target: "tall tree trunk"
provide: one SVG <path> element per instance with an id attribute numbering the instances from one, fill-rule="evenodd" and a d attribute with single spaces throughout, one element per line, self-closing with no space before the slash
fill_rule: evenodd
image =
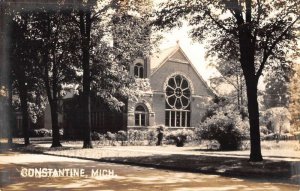
<path id="1" fill-rule="evenodd" d="M 253 79 L 246 79 L 247 88 L 248 108 L 249 115 L 250 131 L 250 140 L 251 146 L 250 157 L 250 161 L 257 162 L 257 161 L 261 161 L 263 160 L 261 152 L 260 136 L 259 125 L 259 110 L 257 98 L 257 80 Z"/>
<path id="2" fill-rule="evenodd" d="M 52 143 L 51 147 L 61 147 L 59 130 L 58 119 L 58 77 L 58 68 L 57 64 L 58 64 L 56 60 L 55 47 L 53 47 L 52 53 L 53 57 L 53 61 L 52 88 L 52 98 L 50 101 L 51 116 L 52 126 Z"/>
<path id="3" fill-rule="evenodd" d="M 86 51 L 88 50 L 83 50 L 83 71 L 84 69 L 83 78 L 83 104 L 82 102 L 83 112 L 84 137 L 83 144 L 83 148 L 92 148 L 91 135 L 91 122 L 90 109 L 91 111 L 90 104 L 90 75 L 89 56 L 89 52 Z"/>
<path id="4" fill-rule="evenodd" d="M 60 147 L 62 146 L 60 142 L 59 126 L 58 123 L 58 114 L 57 112 L 58 104 L 56 99 L 53 99 L 50 104 L 51 114 L 52 130 L 52 143 L 51 147 Z"/>
<path id="5" fill-rule="evenodd" d="M 90 62 L 90 41 L 91 19 L 91 12 L 90 7 L 86 7 L 84 10 L 80 10 L 79 12 L 80 18 L 80 29 L 82 44 L 81 43 L 82 52 L 82 56 L 83 78 L 83 101 L 82 99 L 83 121 L 84 134 L 83 143 L 83 148 L 92 148 L 91 133 L 91 126 L 90 105 Z"/>
<path id="6" fill-rule="evenodd" d="M 84 133 L 83 148 L 92 148 L 91 135 L 91 124 L 90 107 L 90 97 L 89 93 L 86 92 L 83 99 L 83 124 L 87 126 L 84 127 Z"/>
<path id="7" fill-rule="evenodd" d="M 51 147 L 61 147 L 59 130 L 58 117 L 58 71 L 59 69 L 57 63 L 55 51 L 56 51 L 56 44 L 54 43 L 52 44 L 47 46 L 43 48 L 43 56 L 42 63 L 39 64 L 44 64 L 44 73 L 43 78 L 47 95 L 49 101 L 51 117 L 52 129 L 52 143 Z M 51 41 L 51 37 L 50 37 L 52 32 L 51 21 L 51 20 L 48 14 L 47 21 L 47 34 L 46 38 L 50 41 Z M 51 71 L 50 67 L 51 67 L 50 60 L 52 56 L 53 67 Z M 52 72 L 52 78 L 50 83 L 49 74 L 51 72 Z"/>
<path id="8" fill-rule="evenodd" d="M 9 81 L 8 86 L 8 91 L 9 95 L 7 96 L 9 96 L 8 100 L 9 104 L 9 118 L 8 135 L 8 144 L 11 145 L 13 144 L 13 135 L 14 121 L 15 121 L 14 117 L 13 113 L 14 114 L 12 103 L 12 79 L 11 81 L 12 77 L 10 75 L 8 81 Z"/>
<path id="9" fill-rule="evenodd" d="M 23 80 L 25 79 L 19 79 L 19 91 L 21 103 L 22 119 L 22 128 L 23 132 L 24 142 L 25 145 L 29 145 L 30 144 L 29 137 L 29 119 L 28 106 L 27 99 L 28 101 L 27 94 L 27 86 Z"/>
<path id="10" fill-rule="evenodd" d="M 250 128 L 250 140 L 251 146 L 250 157 L 249 161 L 256 162 L 263 160 L 261 153 L 260 137 L 259 124 L 259 109 L 257 99 L 257 89 L 259 76 L 258 78 L 256 74 L 255 63 L 255 45 L 252 38 L 250 26 L 247 24 L 239 24 L 239 41 L 241 57 L 240 59 L 241 65 L 245 79 L 248 102 L 248 108 Z M 246 12 L 247 22 L 250 23 L 251 19 L 251 9 L 249 5 L 250 0 L 247 0 L 246 2 L 248 6 Z"/>
<path id="11" fill-rule="evenodd" d="M 240 88 L 239 86 L 240 90 L 240 94 L 241 106 L 244 106 L 244 97 L 243 90 L 244 92 L 243 85 L 243 80 L 241 75 L 240 78 Z"/>
<path id="12" fill-rule="evenodd" d="M 236 80 L 237 84 L 237 100 L 238 110 L 240 110 L 241 106 L 240 98 L 241 100 L 240 95 L 240 88 L 239 81 L 239 77 L 237 74 L 236 78 L 237 82 Z"/>
<path id="13" fill-rule="evenodd" d="M 85 49 L 83 49 L 83 95 L 82 105 L 83 109 L 83 125 L 84 131 L 83 148 L 92 148 L 91 135 L 91 114 L 90 109 L 91 111 L 90 100 L 90 75 L 89 56 L 89 49 L 86 47 L 89 45 L 84 45 Z"/>

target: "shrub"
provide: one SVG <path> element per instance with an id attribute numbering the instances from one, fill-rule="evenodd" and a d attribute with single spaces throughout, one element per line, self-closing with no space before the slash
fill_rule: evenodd
<path id="1" fill-rule="evenodd" d="M 129 144 L 132 144 L 134 140 L 133 139 L 133 129 L 132 131 L 131 129 L 127 131 L 127 139 Z"/>
<path id="2" fill-rule="evenodd" d="M 135 131 L 135 135 L 134 133 L 136 141 L 144 141 L 145 139 L 145 131 L 141 130 L 139 130 Z"/>
<path id="3" fill-rule="evenodd" d="M 139 130 L 134 130 L 130 129 L 132 130 L 128 130 L 127 135 L 127 139 L 128 137 L 129 144 L 136 145 L 140 142 L 143 141 L 144 141 L 145 137 L 145 131 Z"/>
<path id="4" fill-rule="evenodd" d="M 91 135 L 92 140 L 96 141 L 94 140 L 100 140 L 101 134 L 97 132 L 93 131 L 91 134 Z"/>
<path id="5" fill-rule="evenodd" d="M 157 130 L 153 128 L 154 129 L 149 129 L 146 133 L 147 136 L 145 137 L 147 137 L 148 145 L 150 145 L 154 144 L 157 140 L 157 134 L 158 134 Z"/>
<path id="6" fill-rule="evenodd" d="M 125 142 L 126 140 L 127 142 L 127 133 L 125 131 L 121 130 L 117 132 L 117 141 L 121 141 L 121 145 L 123 146 Z"/>
<path id="7" fill-rule="evenodd" d="M 231 114 L 231 115 L 227 113 L 225 114 L 222 112 L 218 112 L 218 113 L 210 118 L 207 118 L 204 122 L 200 124 L 198 131 L 199 136 L 203 139 L 212 140 L 217 140 L 220 145 L 220 150 L 236 150 L 240 148 L 243 140 L 248 132 L 248 130 L 246 126 L 237 114 Z"/>
<path id="8" fill-rule="evenodd" d="M 64 129 L 59 129 L 59 133 L 61 137 L 62 136 L 64 135 Z"/>
<path id="9" fill-rule="evenodd" d="M 266 135 L 270 133 L 270 132 L 266 126 L 260 126 L 260 132 L 262 135 Z"/>
<path id="10" fill-rule="evenodd" d="M 51 137 L 52 135 L 52 130 L 44 129 L 33 129 L 35 130 L 30 130 L 29 133 L 30 137 Z"/>
<path id="11" fill-rule="evenodd" d="M 167 142 L 171 143 L 171 144 L 175 142 L 177 147 L 181 147 L 185 145 L 185 143 L 190 142 L 194 140 L 195 140 L 196 136 L 194 131 L 192 130 L 182 129 L 184 130 L 181 130 L 171 131 L 166 134 L 166 138 Z"/>
<path id="12" fill-rule="evenodd" d="M 114 145 L 114 144 L 116 140 L 116 134 L 112 133 L 108 131 L 105 136 L 108 141 L 109 141 L 109 145 Z"/>
<path id="13" fill-rule="evenodd" d="M 133 130 L 131 129 L 127 131 L 127 136 L 129 143 L 129 144 L 133 144 L 134 145 L 136 141 L 136 138 L 137 130 Z"/>

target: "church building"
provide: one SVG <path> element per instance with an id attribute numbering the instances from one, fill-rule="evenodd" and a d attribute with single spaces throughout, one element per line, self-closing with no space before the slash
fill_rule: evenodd
<path id="1" fill-rule="evenodd" d="M 136 59 L 130 66 L 129 71 L 131 75 L 141 81 L 148 81 L 150 84 L 150 89 L 145 92 L 137 101 L 130 101 L 126 104 L 127 108 L 124 108 L 122 112 L 112 111 L 108 108 L 97 98 L 93 98 L 91 109 L 91 120 L 92 130 L 100 133 L 113 132 L 132 129 L 141 130 L 145 130 L 157 125 L 163 125 L 167 128 L 172 129 L 192 128 L 197 126 L 207 109 L 215 95 L 202 78 L 179 45 L 177 45 L 154 54 L 149 57 Z M 82 132 L 80 106 L 76 107 L 80 102 L 75 96 L 64 100 L 62 123 L 66 137 L 78 137 Z"/>
<path id="2" fill-rule="evenodd" d="M 127 118 L 127 129 L 141 129 L 157 125 L 164 125 L 168 128 L 176 129 L 181 128 L 190 128 L 194 127 L 199 123 L 201 118 L 210 104 L 214 94 L 204 81 L 191 62 L 179 45 L 179 43 L 175 46 L 164 50 L 151 56 L 150 58 L 144 59 L 137 59 L 130 65 L 130 73 L 141 80 L 148 79 L 152 90 L 148 92 L 136 102 L 128 102 Z"/>

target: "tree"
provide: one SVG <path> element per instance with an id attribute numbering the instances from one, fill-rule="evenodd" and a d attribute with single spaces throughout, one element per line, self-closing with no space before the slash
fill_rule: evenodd
<path id="1" fill-rule="evenodd" d="M 76 45 L 77 36 L 73 29 L 74 28 L 71 24 L 71 9 L 63 5 L 53 3 L 51 7 L 44 7 L 42 6 L 36 9 L 31 13 L 30 22 L 29 38 L 40 43 L 40 48 L 37 55 L 39 62 L 35 63 L 35 67 L 39 69 L 41 75 L 37 76 L 43 81 L 42 87 L 45 91 L 47 96 L 51 112 L 52 132 L 52 143 L 51 147 L 61 147 L 60 140 L 58 119 L 59 105 L 59 99 L 61 99 L 63 95 L 64 85 L 72 83 L 75 79 L 78 60 Z"/>
<path id="2" fill-rule="evenodd" d="M 289 133 L 290 131 L 290 121 L 291 117 L 290 113 L 287 108 L 283 107 L 274 107 L 269 109 L 265 111 L 265 117 L 267 118 L 268 124 L 267 123 L 268 130 L 269 130 L 273 133 L 275 133 L 277 140 L 278 143 L 280 139 L 282 133 Z"/>
<path id="3" fill-rule="evenodd" d="M 0 63 L 1 61 L 0 68 L 0 84 L 1 88 L 0 99 L 2 99 L 0 102 L 0 106 L 6 114 L 2 115 L 1 114 L 0 121 L 2 121 L 2 125 L 7 124 L 1 127 L 2 130 L 6 130 L 8 135 L 8 143 L 10 146 L 13 142 L 12 136 L 13 119 L 11 107 L 6 107 L 7 105 L 11 106 L 12 102 L 12 98 L 11 89 L 12 89 L 10 81 L 11 78 L 9 74 L 10 74 L 10 69 L 11 69 L 8 63 L 7 44 L 7 39 L 5 36 L 7 30 L 7 26 L 4 21 L 9 18 L 8 17 L 6 13 L 8 8 L 6 4 L 1 4 L 0 7 L 0 25 L 2 26 L 0 30 Z M 7 104 L 5 100 L 5 96 L 8 102 Z M 7 94 L 8 91 L 8 96 Z M 6 115 L 9 114 L 11 115 Z"/>
<path id="4" fill-rule="evenodd" d="M 78 2 L 74 8 L 74 15 L 73 19 L 76 25 L 80 32 L 80 37 L 79 35 L 80 40 L 81 58 L 81 66 L 83 71 L 82 84 L 82 112 L 83 118 L 82 125 L 85 130 L 84 133 L 83 148 L 92 148 L 91 135 L 91 120 L 90 116 L 91 104 L 90 106 L 91 98 L 91 69 L 90 67 L 92 46 L 91 45 L 91 33 L 93 29 L 93 23 L 100 22 L 102 18 L 102 14 L 106 13 L 106 11 L 114 5 L 114 1 L 111 1 L 103 7 L 101 7 L 96 12 L 97 6 L 97 1 L 93 0 L 83 1 L 78 1 Z"/>
<path id="5" fill-rule="evenodd" d="M 265 1 L 259 0 L 255 1 L 249 0 L 236 0 L 208 1 L 184 0 L 182 1 L 170 1 L 163 4 L 158 12 L 158 18 L 155 24 L 164 28 L 171 28 L 179 25 L 182 19 L 186 19 L 193 28 L 191 32 L 192 37 L 201 42 L 205 41 L 213 48 L 209 54 L 222 58 L 232 56 L 227 51 L 232 45 L 236 45 L 239 55 L 238 59 L 245 79 L 247 94 L 251 141 L 250 161 L 262 161 L 259 126 L 259 110 L 257 98 L 257 90 L 258 82 L 265 69 L 272 67 L 276 67 L 285 66 L 291 64 L 292 59 L 292 53 L 299 54 L 297 43 L 299 36 L 296 32 L 299 25 L 299 0 L 295 1 L 290 0 L 284 1 Z"/>
<path id="6" fill-rule="evenodd" d="M 264 104 L 267 110 L 268 109 L 274 107 L 285 107 L 287 108 L 289 104 L 289 94 L 288 90 L 289 86 L 289 82 L 288 82 L 283 78 L 278 78 L 278 75 L 275 74 L 271 72 L 271 74 L 268 74 L 268 79 L 267 77 L 265 81 L 266 83 L 265 90 L 263 98 L 264 100 Z"/>
<path id="7" fill-rule="evenodd" d="M 212 85 L 216 85 L 217 86 L 223 83 L 229 84 L 233 87 L 235 92 L 231 93 L 232 98 L 236 100 L 238 110 L 245 108 L 243 106 L 246 104 L 245 99 L 245 81 L 241 67 L 239 67 L 239 62 L 237 59 L 240 55 L 239 49 L 237 45 L 237 40 L 233 39 L 230 39 L 230 36 L 226 37 L 225 35 L 224 39 L 220 40 L 212 41 L 210 45 L 206 46 L 207 50 L 206 56 L 211 59 L 210 65 L 216 68 L 220 72 L 221 76 L 213 78 L 211 81 Z M 216 48 L 221 48 L 226 41 L 226 49 L 224 49 L 224 54 L 216 56 L 214 53 Z"/>
<path id="8" fill-rule="evenodd" d="M 214 86 L 214 89 L 218 89 L 221 87 L 222 90 L 222 85 L 230 85 L 233 87 L 233 91 L 229 92 L 226 93 L 228 97 L 229 97 L 234 100 L 231 102 L 235 102 L 237 106 L 238 111 L 239 110 L 243 109 L 246 103 L 244 98 L 245 94 L 245 81 L 240 67 L 237 67 L 237 64 L 235 60 L 229 61 L 223 60 L 225 61 L 219 62 L 221 61 L 210 64 L 213 66 L 219 71 L 221 75 L 217 77 L 211 78 L 210 81 L 211 86 Z"/>
<path id="9" fill-rule="evenodd" d="M 14 100 L 16 104 L 14 106 L 19 107 L 22 113 L 22 123 L 23 133 L 25 145 L 30 144 L 29 139 L 28 129 L 29 121 L 29 117 L 34 123 L 39 115 L 41 115 L 42 111 L 45 107 L 45 100 L 43 97 L 43 91 L 41 88 L 41 81 L 37 77 L 39 72 L 33 64 L 38 62 L 36 54 L 37 54 L 39 47 L 39 43 L 30 39 L 25 36 L 28 34 L 28 28 L 29 14 L 25 13 L 26 12 L 20 13 L 13 12 L 9 14 L 13 14 L 18 15 L 14 17 L 10 17 L 11 19 L 9 23 L 10 30 L 8 34 L 10 41 L 8 50 L 9 54 L 9 60 L 11 67 L 11 74 L 12 86 L 18 96 L 20 100 L 20 105 L 18 100 Z"/>
<path id="10" fill-rule="evenodd" d="M 140 46 L 145 45 L 147 34 L 143 35 L 147 27 L 143 28 L 140 26 L 145 26 L 148 22 L 137 21 L 134 16 L 127 15 L 129 8 L 134 11 L 138 10 L 139 6 L 132 7 L 128 5 L 134 5 L 134 2 L 113 0 L 106 2 L 97 4 L 96 1 L 89 0 L 85 2 L 81 0 L 78 4 L 74 13 L 74 20 L 78 27 L 80 32 L 81 63 L 83 72 L 82 89 L 82 104 L 83 119 L 82 126 L 85 128 L 83 148 L 92 148 L 91 137 L 90 102 L 92 90 L 108 104 L 114 108 L 119 109 L 123 106 L 126 99 L 134 95 L 138 94 L 137 87 L 144 86 L 144 83 L 136 84 L 134 79 L 130 78 L 128 71 L 130 62 L 131 64 L 135 58 L 145 52 L 142 47 L 148 48 L 152 46 Z M 113 31 L 113 34 L 108 35 L 113 37 L 114 44 L 113 48 L 109 47 L 107 40 L 104 39 L 109 31 Z M 109 9 L 117 13 L 112 17 L 107 13 Z M 116 19 L 123 24 L 116 28 Z M 115 32 L 118 30 L 123 32 L 116 37 Z M 132 27 L 137 27 L 137 30 L 132 31 Z M 120 38 L 125 36 L 126 39 Z"/>

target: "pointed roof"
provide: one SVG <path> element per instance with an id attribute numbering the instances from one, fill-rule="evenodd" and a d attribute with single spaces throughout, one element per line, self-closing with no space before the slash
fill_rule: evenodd
<path id="1" fill-rule="evenodd" d="M 192 62 L 190 60 L 180 46 L 178 42 L 176 45 L 163 50 L 159 52 L 155 53 L 151 56 L 150 61 L 151 76 L 156 72 L 169 60 L 182 63 L 189 64 L 193 69 L 196 73 L 199 78 L 210 92 L 214 95 L 218 95 L 217 94 L 212 88 L 208 86 L 206 82 L 199 73 L 196 69 Z M 178 51 L 179 53 L 179 55 L 175 55 Z"/>
<path id="2" fill-rule="evenodd" d="M 160 51 L 155 53 L 152 55 L 151 56 L 150 60 L 151 74 L 158 69 L 159 66 L 168 58 L 169 58 L 170 54 L 171 56 L 173 52 L 177 51 L 177 45 L 175 46 L 173 46 Z"/>

